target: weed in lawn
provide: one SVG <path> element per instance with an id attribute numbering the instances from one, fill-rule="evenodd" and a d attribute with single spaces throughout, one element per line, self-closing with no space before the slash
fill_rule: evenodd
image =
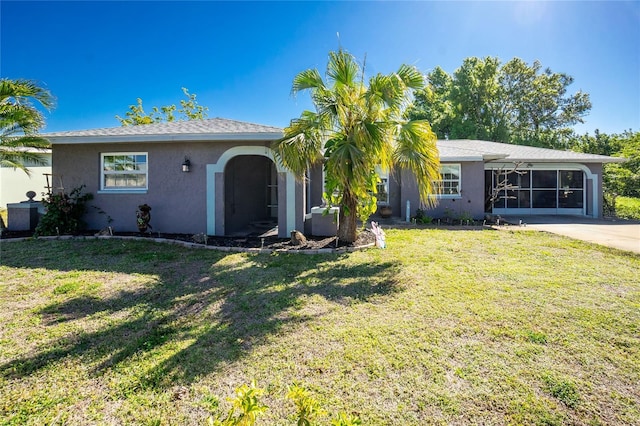
<path id="1" fill-rule="evenodd" d="M 526 337 L 529 342 L 543 345 L 547 344 L 547 336 L 543 333 L 530 330 L 526 332 Z"/>
<path id="2" fill-rule="evenodd" d="M 575 383 L 565 378 L 561 378 L 549 373 L 542 375 L 542 379 L 551 395 L 564 403 L 567 407 L 576 408 L 580 401 L 580 396 Z"/>

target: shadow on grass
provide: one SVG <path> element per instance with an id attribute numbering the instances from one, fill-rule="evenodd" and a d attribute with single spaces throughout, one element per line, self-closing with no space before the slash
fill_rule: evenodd
<path id="1" fill-rule="evenodd" d="M 293 330 L 296 325 L 313 319 L 318 313 L 306 308 L 305 298 L 319 296 L 337 306 L 356 304 L 397 291 L 393 263 L 358 263 L 349 261 L 350 254 L 324 256 L 288 255 L 240 255 L 138 242 L 99 241 L 95 242 L 40 242 L 14 243 L 12 253 L 3 252 L 3 265 L 19 268 L 44 268 L 50 270 L 90 270 L 153 275 L 158 278 L 149 285 L 104 297 L 83 294 L 66 298 L 36 310 L 46 328 L 73 321 L 82 322 L 79 328 L 86 331 L 70 333 L 29 354 L 0 365 L 0 376 L 21 379 L 70 357 L 80 359 L 97 376 L 113 368 L 126 369 L 134 362 L 144 367 L 119 389 L 125 393 L 141 388 L 163 388 L 179 384 L 187 384 L 217 369 L 221 364 L 239 360 L 271 335 Z M 99 327 L 88 327 L 98 317 L 111 319 L 99 323 Z"/>

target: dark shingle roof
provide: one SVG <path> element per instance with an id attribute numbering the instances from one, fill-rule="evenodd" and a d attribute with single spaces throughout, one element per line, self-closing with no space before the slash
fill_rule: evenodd
<path id="1" fill-rule="evenodd" d="M 276 127 L 220 118 L 212 119 L 155 123 L 154 124 L 47 133 L 42 135 L 50 140 L 53 144 L 60 143 L 146 142 L 160 141 L 165 142 L 179 141 L 252 140 L 274 140 L 283 136 L 283 129 Z M 502 161 L 602 163 L 611 162 L 624 162 L 623 158 L 573 152 L 476 140 L 439 140 L 437 144 L 440 154 L 441 161 Z"/>
<path id="2" fill-rule="evenodd" d="M 130 138 L 138 140 L 150 137 L 154 140 L 161 138 L 172 141 L 172 136 L 179 136 L 184 139 L 191 135 L 195 136 L 199 139 L 206 135 L 215 135 L 217 140 L 228 136 L 250 135 L 256 137 L 262 135 L 267 139 L 280 137 L 283 131 L 281 128 L 233 120 L 218 118 L 211 119 L 155 123 L 146 125 L 141 125 L 58 132 L 47 133 L 42 135 L 54 143 L 74 140 L 72 139 L 84 140 L 88 142 L 92 139 L 111 139 Z"/>
<path id="3" fill-rule="evenodd" d="M 624 158 L 581 153 L 570 151 L 566 151 L 518 145 L 476 140 L 439 140 L 437 143 L 442 161 L 454 161 L 460 158 L 481 158 L 487 161 L 501 161 L 554 162 L 602 163 L 614 162 L 624 162 Z"/>

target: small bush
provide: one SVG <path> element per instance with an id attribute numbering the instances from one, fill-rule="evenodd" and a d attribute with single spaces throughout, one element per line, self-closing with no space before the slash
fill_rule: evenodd
<path id="1" fill-rule="evenodd" d="M 415 223 L 422 224 L 429 224 L 431 223 L 433 219 L 426 214 L 425 210 L 421 209 L 417 209 L 416 212 L 415 216 L 413 218 L 415 221 Z"/>
<path id="2" fill-rule="evenodd" d="M 85 186 L 83 185 L 74 189 L 68 194 L 62 192 L 55 194 L 50 194 L 45 197 L 42 202 L 46 209 L 45 215 L 40 219 L 35 231 L 35 236 L 69 234 L 76 235 L 84 228 L 85 224 L 82 219 L 87 210 L 87 202 L 94 198 L 91 193 L 81 194 Z"/>

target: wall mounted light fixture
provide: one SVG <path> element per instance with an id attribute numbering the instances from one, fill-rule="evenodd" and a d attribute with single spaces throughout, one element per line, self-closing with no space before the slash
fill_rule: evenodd
<path id="1" fill-rule="evenodd" d="M 191 164 L 189 159 L 185 156 L 185 159 L 183 163 L 182 164 L 182 172 L 190 172 L 190 170 Z"/>

